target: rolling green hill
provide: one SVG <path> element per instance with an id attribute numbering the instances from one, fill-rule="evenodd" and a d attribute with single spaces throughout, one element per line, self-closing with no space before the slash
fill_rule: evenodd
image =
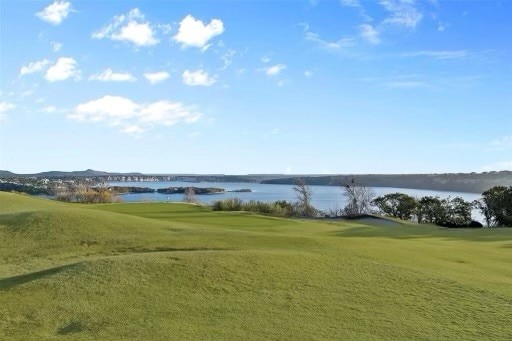
<path id="1" fill-rule="evenodd" d="M 512 338 L 512 265 L 512 229 L 447 230 L 431 226 L 398 223 L 384 225 L 368 222 L 313 221 L 267 217 L 241 213 L 213 212 L 207 207 L 183 204 L 153 203 L 86 205 L 61 203 L 8 193 L 0 193 L 0 335 L 2 340 L 194 340 L 202 339 L 289 340 L 313 339 L 318 340 L 506 340 Z"/>

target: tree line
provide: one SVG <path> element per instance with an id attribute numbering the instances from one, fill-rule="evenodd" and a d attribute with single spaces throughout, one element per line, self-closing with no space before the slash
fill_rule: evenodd
<path id="1" fill-rule="evenodd" d="M 472 212 L 475 208 L 483 215 L 487 227 L 512 227 L 512 187 L 496 186 L 482 193 L 482 197 L 478 200 L 470 202 L 460 197 L 441 198 L 437 196 L 426 196 L 418 198 L 402 193 L 392 193 L 377 197 L 373 189 L 357 182 L 353 178 L 340 185 L 346 203 L 344 207 L 331 209 L 327 212 L 322 212 L 312 206 L 313 190 L 303 179 L 297 179 L 293 189 L 296 195 L 296 202 L 277 201 L 273 203 L 267 203 L 252 201 L 245 203 L 238 199 L 219 200 L 213 203 L 213 210 L 249 211 L 267 214 L 303 217 L 319 217 L 323 216 L 336 217 L 355 217 L 367 214 L 379 214 L 407 221 L 451 227 L 483 227 L 482 223 L 472 220 Z"/>
<path id="2" fill-rule="evenodd" d="M 438 197 L 427 196 L 417 199 L 406 194 L 400 193 L 394 193 L 385 195 L 374 199 L 372 203 L 378 210 L 382 214 L 404 220 L 411 220 L 420 223 L 428 223 L 451 227 L 480 227 L 483 225 L 471 220 L 471 214 L 473 209 L 478 210 L 483 216 L 488 227 L 512 227 L 512 186 L 507 187 L 503 186 L 496 186 L 483 192 L 481 198 L 472 202 L 466 201 L 460 197 L 442 199 Z"/>

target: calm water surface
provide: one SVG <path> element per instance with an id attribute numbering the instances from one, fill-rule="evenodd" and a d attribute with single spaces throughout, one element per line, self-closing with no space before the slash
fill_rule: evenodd
<path id="1" fill-rule="evenodd" d="M 213 201 L 237 197 L 244 201 L 255 200 L 270 202 L 280 200 L 295 201 L 296 197 L 292 185 L 282 185 L 250 183 L 197 182 L 190 182 L 170 181 L 168 182 L 110 182 L 110 186 L 126 186 L 147 187 L 156 189 L 170 187 L 218 187 L 223 188 L 227 191 L 241 189 L 251 189 L 253 192 L 228 192 L 220 194 L 196 195 L 196 199 L 200 202 L 207 204 L 213 203 Z M 313 198 L 312 203 L 316 208 L 326 211 L 332 209 L 344 207 L 345 203 L 341 188 L 336 186 L 311 186 L 313 193 Z M 471 201 L 480 198 L 480 194 L 472 193 L 452 192 L 412 189 L 384 187 L 373 188 L 377 196 L 398 192 L 417 197 L 430 196 L 438 196 L 443 198 L 459 196 L 467 201 Z M 139 194 L 125 194 L 121 195 L 122 200 L 128 202 L 142 201 L 171 202 L 183 201 L 183 194 L 174 194 L 170 195 L 157 193 L 143 193 Z"/>

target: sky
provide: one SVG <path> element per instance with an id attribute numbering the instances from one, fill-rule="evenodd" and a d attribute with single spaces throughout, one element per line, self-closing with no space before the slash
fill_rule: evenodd
<path id="1" fill-rule="evenodd" d="M 114 172 L 247 174 L 264 173 L 309 174 L 428 173 L 512 170 L 512 1 L 372 0 L 161 1 L 0 1 L 0 169 L 21 173 L 93 169 Z"/>

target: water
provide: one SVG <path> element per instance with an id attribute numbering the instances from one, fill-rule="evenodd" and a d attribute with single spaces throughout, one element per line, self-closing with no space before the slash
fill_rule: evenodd
<path id="1" fill-rule="evenodd" d="M 196 199 L 201 203 L 210 204 L 214 201 L 230 198 L 238 197 L 244 201 L 255 200 L 267 202 L 271 202 L 279 200 L 296 201 L 296 197 L 292 185 L 282 185 L 250 183 L 190 182 L 173 181 L 167 182 L 110 182 L 109 185 L 114 186 L 124 186 L 147 187 L 155 189 L 170 187 L 218 187 L 223 188 L 227 191 L 241 189 L 251 189 L 253 192 L 229 192 L 217 194 L 196 195 Z M 345 202 L 341 188 L 337 186 L 310 186 L 313 192 L 312 201 L 312 205 L 318 209 L 325 211 L 345 207 Z M 377 196 L 398 192 L 407 194 L 419 198 L 425 196 L 438 196 L 441 198 L 454 197 L 458 196 L 467 201 L 471 201 L 480 198 L 480 194 L 472 193 L 439 191 L 384 187 L 373 189 Z M 173 202 L 183 201 L 184 194 L 162 194 L 156 193 L 125 194 L 121 195 L 122 201 L 130 202 L 143 201 L 166 202 L 166 201 Z M 481 221 L 480 216 L 474 211 L 474 217 Z"/>

